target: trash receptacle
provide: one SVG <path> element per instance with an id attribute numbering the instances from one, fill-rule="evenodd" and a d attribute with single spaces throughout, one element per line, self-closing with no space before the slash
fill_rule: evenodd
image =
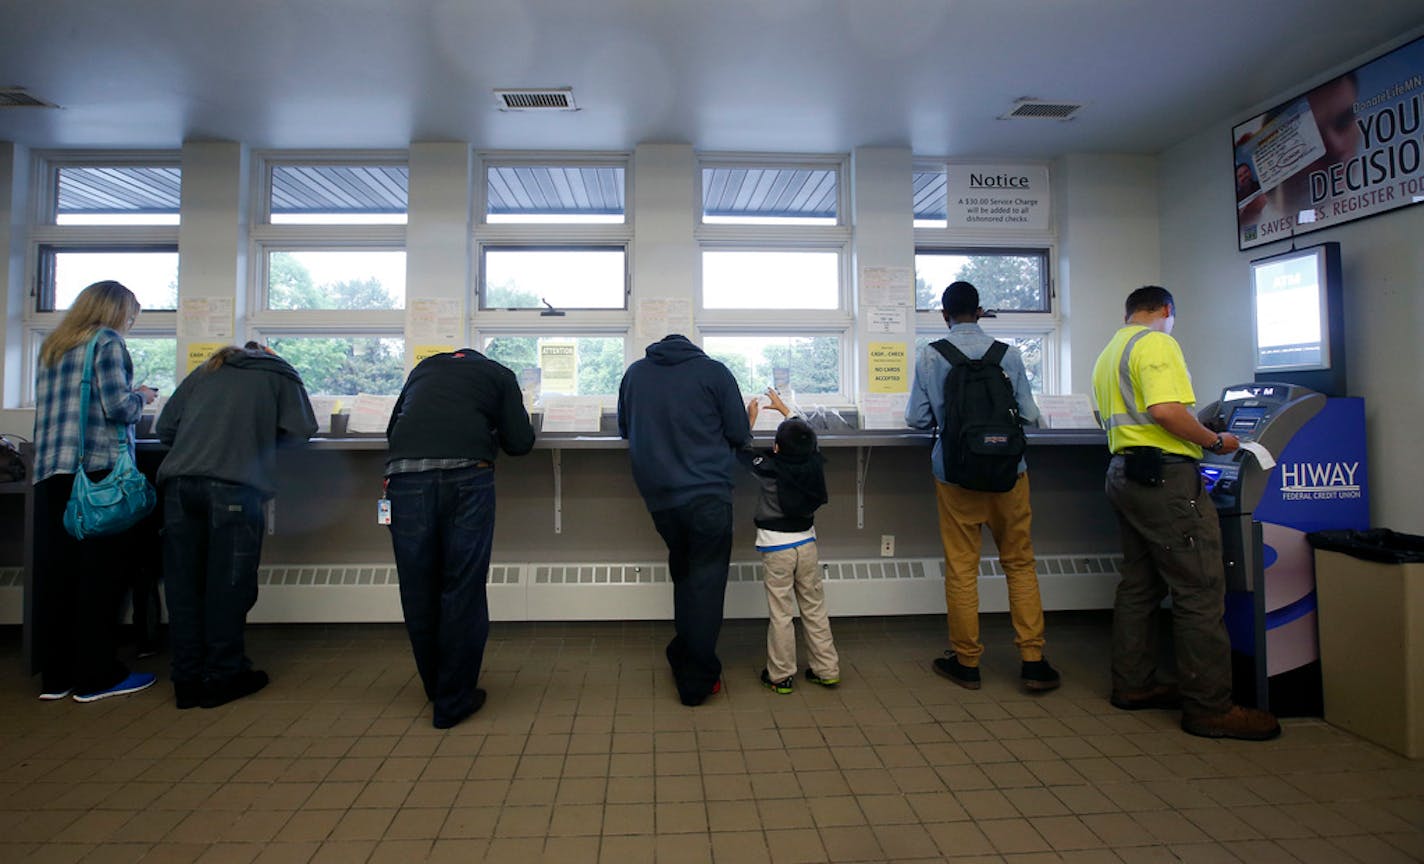
<path id="1" fill-rule="evenodd" d="M 1424 537 L 1381 529 L 1368 531 L 1321 531 L 1306 535 L 1314 550 L 1325 721 L 1411 758 L 1424 757 Z"/>

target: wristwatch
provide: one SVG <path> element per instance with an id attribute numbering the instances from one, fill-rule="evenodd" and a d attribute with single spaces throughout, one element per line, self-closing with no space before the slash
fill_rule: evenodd
<path id="1" fill-rule="evenodd" d="M 1215 440 L 1210 445 L 1204 445 L 1204 449 L 1214 453 L 1216 453 L 1220 451 L 1224 445 L 1223 437 L 1218 433 Z"/>

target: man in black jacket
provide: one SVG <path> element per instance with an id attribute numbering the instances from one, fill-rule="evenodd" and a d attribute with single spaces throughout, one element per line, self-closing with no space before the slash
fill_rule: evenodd
<path id="1" fill-rule="evenodd" d="M 631 365 L 619 385 L 618 418 L 620 435 L 627 439 L 635 482 L 668 549 L 669 572 L 674 586 L 675 636 L 665 649 L 683 705 L 695 706 L 720 689 L 721 664 L 715 649 L 721 626 L 732 541 L 732 495 L 735 452 L 751 442 L 750 428 L 735 378 L 723 364 L 710 358 L 683 335 L 670 335 L 646 348 L 646 356 Z"/>
<path id="2" fill-rule="evenodd" d="M 477 685 L 489 629 L 486 583 L 495 521 L 494 461 L 498 449 L 514 457 L 531 451 L 535 436 L 513 371 L 469 348 L 428 357 L 413 369 L 394 407 L 387 431 L 386 495 L 390 503 L 390 527 L 405 620 L 419 674 L 433 706 L 433 726 L 450 728 L 481 708 L 487 696 Z"/>

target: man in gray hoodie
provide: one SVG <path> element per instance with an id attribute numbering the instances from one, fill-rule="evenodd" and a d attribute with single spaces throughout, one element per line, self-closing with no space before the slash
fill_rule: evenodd
<path id="1" fill-rule="evenodd" d="M 160 415 L 155 428 L 160 440 L 171 448 L 156 474 L 163 492 L 164 576 L 170 623 L 171 674 L 178 708 L 214 707 L 258 691 L 268 683 L 267 673 L 252 668 L 244 644 L 245 617 L 257 598 L 257 572 L 263 534 L 262 502 L 276 494 L 276 450 L 280 443 L 304 443 L 318 428 L 299 373 L 267 348 L 223 347 L 182 381 Z"/>

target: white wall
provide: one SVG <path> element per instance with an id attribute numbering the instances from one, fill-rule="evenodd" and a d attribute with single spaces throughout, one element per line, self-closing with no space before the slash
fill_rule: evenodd
<path id="1" fill-rule="evenodd" d="M 1061 359 L 1070 393 L 1089 393 L 1091 372 L 1096 357 L 1122 323 L 1124 299 L 1134 288 L 1159 282 L 1161 269 L 1159 246 L 1156 159 L 1142 155 L 1070 155 L 1054 163 L 1054 200 L 1059 246 L 1059 301 L 1064 320 L 1065 339 Z"/>
<path id="2" fill-rule="evenodd" d="M 1337 240 L 1341 245 L 1344 286 L 1345 349 L 1350 395 L 1365 397 L 1372 525 L 1424 534 L 1424 461 L 1417 446 L 1424 420 L 1424 357 L 1419 344 L 1424 322 L 1424 207 L 1417 206 L 1298 237 L 1299 246 Z M 1199 400 L 1210 401 L 1224 385 L 1252 379 L 1249 260 L 1286 250 L 1284 242 L 1237 252 L 1229 120 L 1225 120 L 1163 153 L 1160 159 L 1161 238 L 1163 283 L 1179 301 L 1175 335 L 1185 351 Z"/>

